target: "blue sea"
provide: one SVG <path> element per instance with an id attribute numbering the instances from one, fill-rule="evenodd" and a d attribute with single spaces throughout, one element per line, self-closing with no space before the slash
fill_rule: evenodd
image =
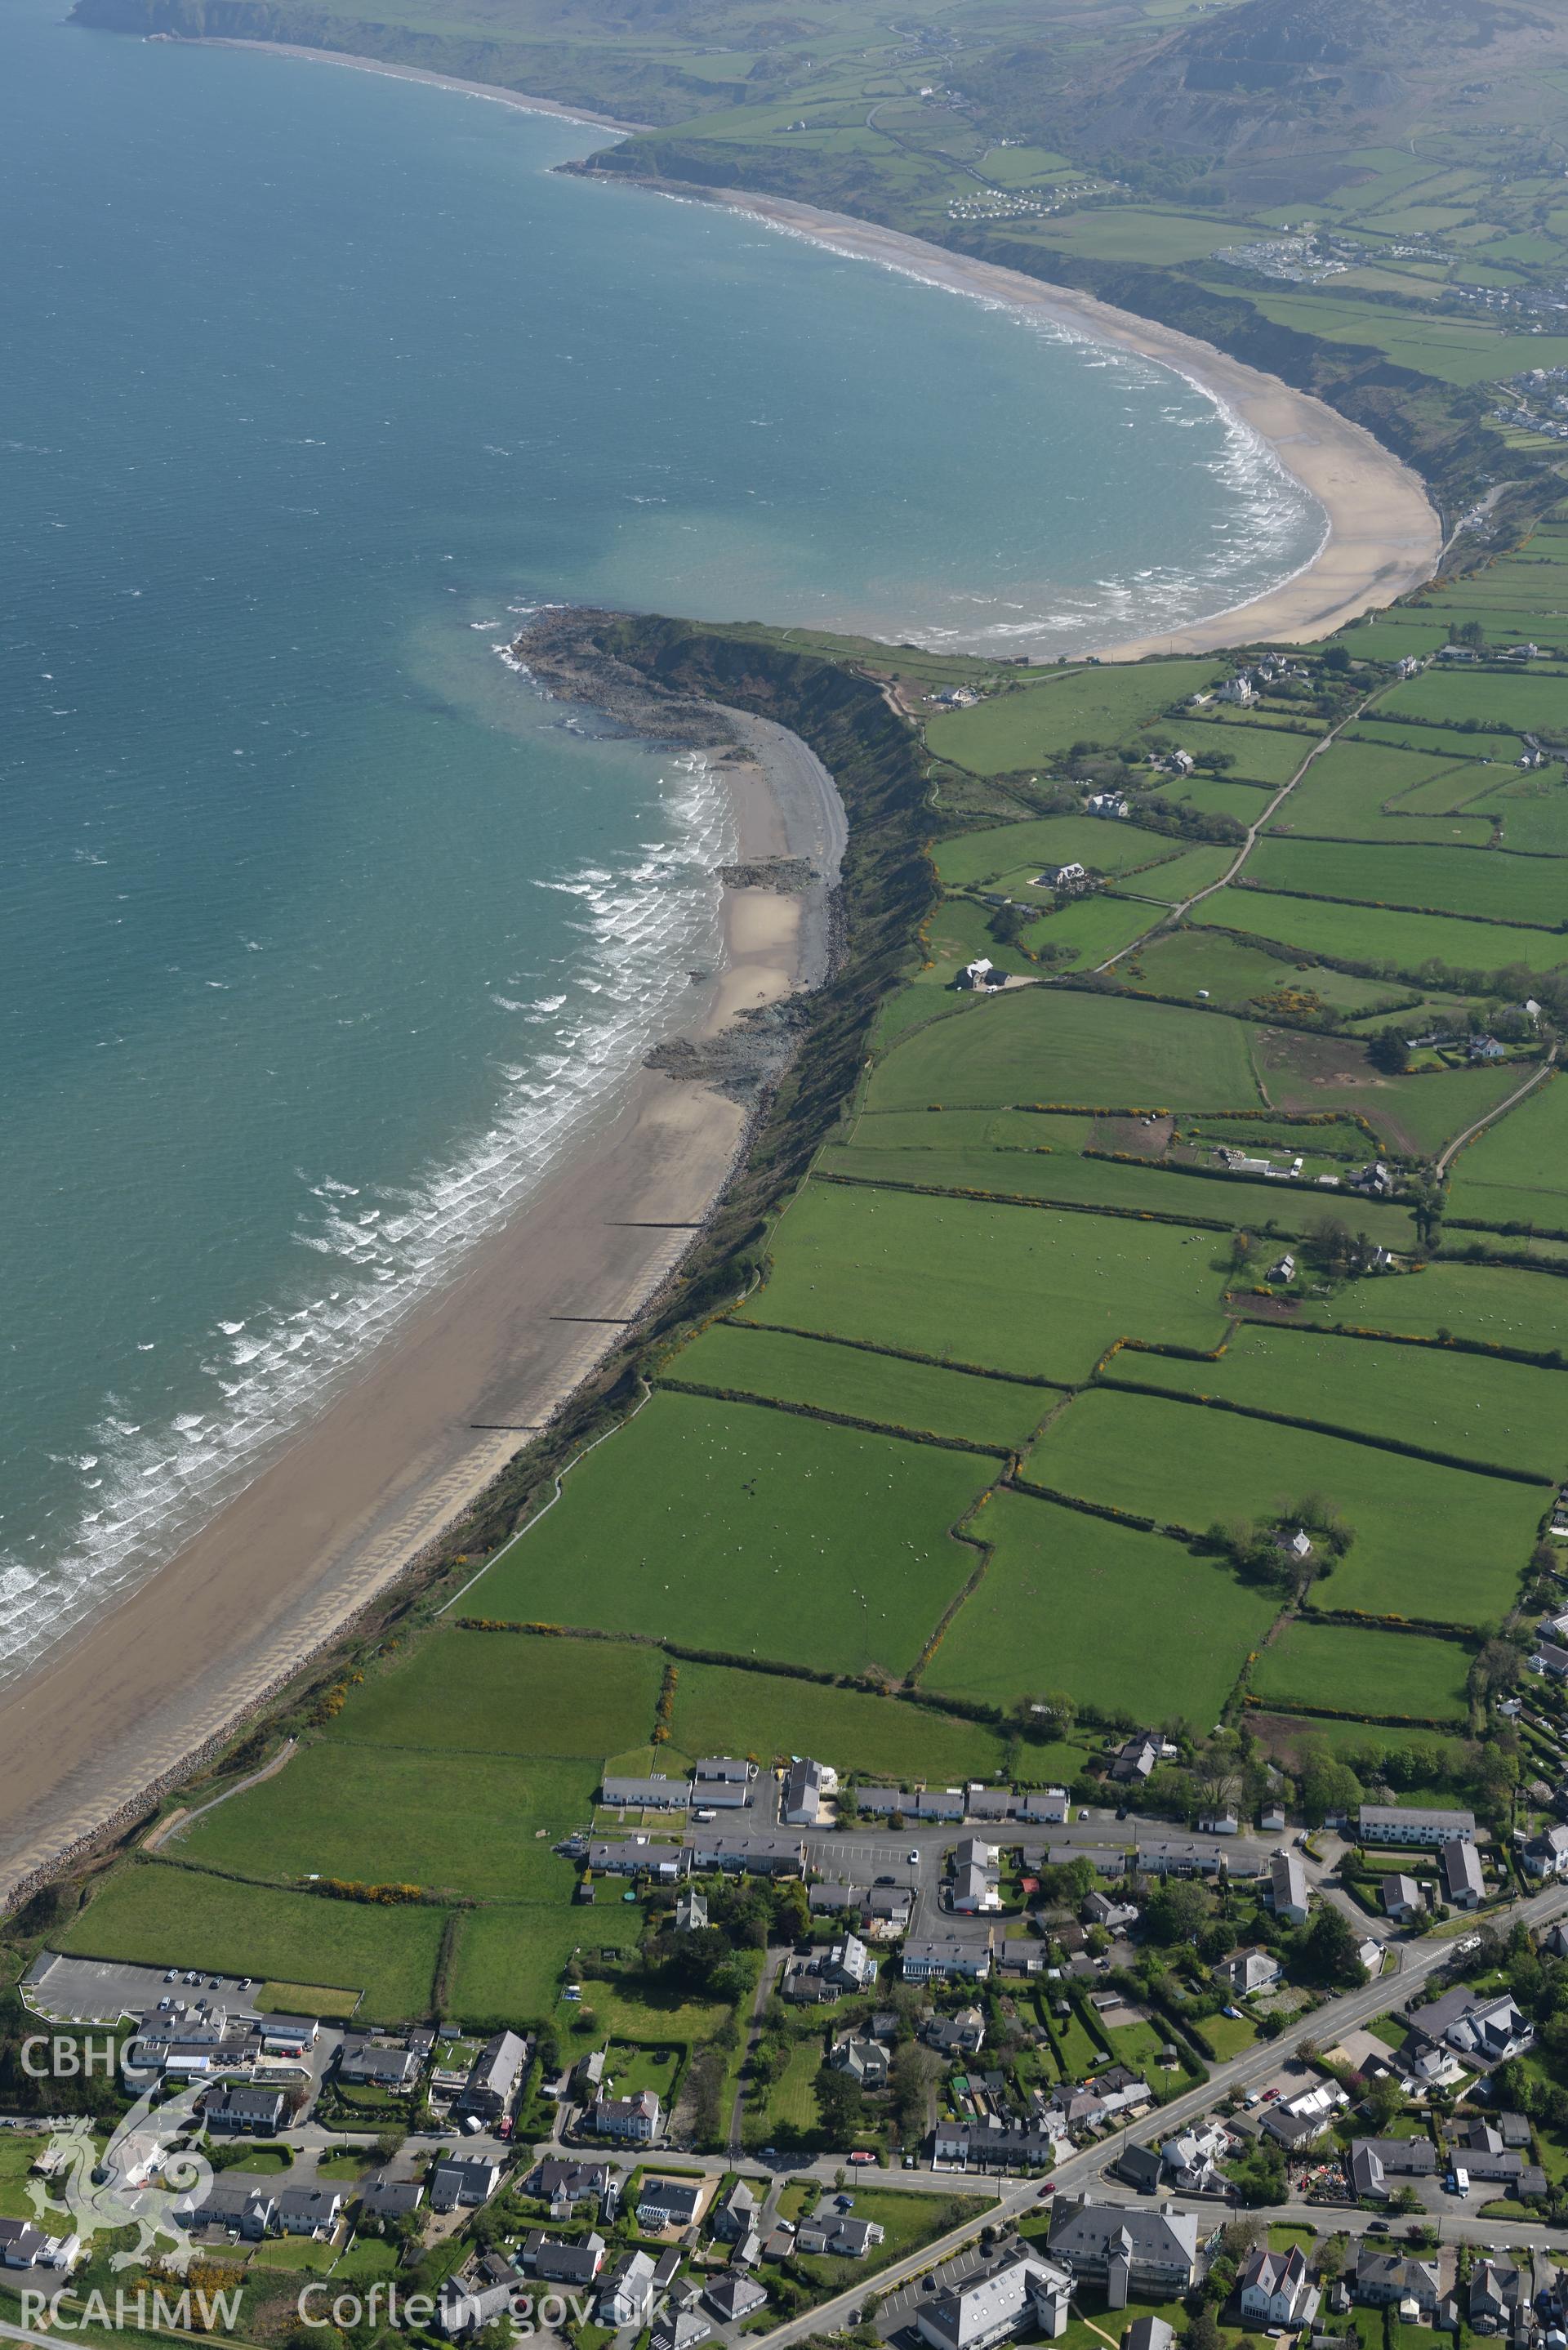
<path id="1" fill-rule="evenodd" d="M 711 959 L 728 815 L 701 768 L 607 736 L 539 698 L 500 656 L 527 609 L 570 598 L 1056 655 L 1190 619 L 1264 589 L 1310 556 L 1323 518 L 1254 443 L 1177 377 L 730 214 L 554 172 L 604 134 L 424 85 L 265 56 L 88 34 L 60 24 L 58 0 L 3 0 L 0 20 L 0 311 L 8 324 L 0 436 L 3 851 L 0 855 L 0 1669 L 16 1669 L 93 1601 L 157 1565 L 486 1226 L 519 1201 L 680 1012 L 691 966 Z"/>

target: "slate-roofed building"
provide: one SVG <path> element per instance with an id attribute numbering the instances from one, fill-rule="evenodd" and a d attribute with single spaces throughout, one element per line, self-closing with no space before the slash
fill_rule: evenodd
<path id="1" fill-rule="evenodd" d="M 1436 1847 L 1452 1840 L 1473 1841 L 1475 1831 L 1474 1813 L 1465 1810 L 1362 1804 L 1358 1810 L 1359 1830 L 1363 1843 L 1413 1845 Z"/>
<path id="2" fill-rule="evenodd" d="M 917 2308 L 917 2330 L 932 2350 L 986 2350 L 1026 2329 L 1054 2340 L 1066 2329 L 1072 2279 L 1053 2262 L 1030 2253 L 936 2295 Z"/>
<path id="3" fill-rule="evenodd" d="M 1178 2297 L 1189 2288 L 1198 2267 L 1197 2216 L 1168 2210 L 1101 2202 L 1086 2195 L 1081 2198 L 1060 2197 L 1052 2210 L 1048 2252 L 1077 2279 L 1102 2286 L 1111 2308 L 1125 2307 L 1132 2291 L 1163 2301 Z"/>
<path id="4" fill-rule="evenodd" d="M 673 1779 L 665 1774 L 651 1774 L 644 1776 L 607 1774 L 600 1786 L 600 1800 L 607 1807 L 620 1808 L 684 1810 L 691 1801 L 690 1784 L 683 1779 Z"/>
<path id="5" fill-rule="evenodd" d="M 288 2099 L 282 2091 L 258 2084 L 231 2083 L 207 2092 L 202 2108 L 208 2131 L 215 2136 L 238 2136 L 273 2137 L 284 2124 L 289 2110 Z"/>
<path id="6" fill-rule="evenodd" d="M 520 2083 L 527 2058 L 527 2043 L 514 2032 L 502 2031 L 491 2036 L 475 2058 L 462 2089 L 452 2102 L 452 2112 L 456 2118 L 475 2117 L 484 2122 L 495 2122 L 504 2116 Z"/>

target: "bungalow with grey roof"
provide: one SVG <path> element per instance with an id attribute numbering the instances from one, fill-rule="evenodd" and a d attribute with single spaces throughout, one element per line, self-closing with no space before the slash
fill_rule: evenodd
<path id="1" fill-rule="evenodd" d="M 1282 1973 L 1281 1962 L 1272 1953 L 1260 1947 L 1250 1947 L 1233 1951 L 1212 1967 L 1210 1976 L 1234 1997 L 1243 1997 L 1270 1987 L 1278 1981 Z"/>
<path id="2" fill-rule="evenodd" d="M 719 1809 L 746 1808 L 753 1801 L 753 1783 L 757 1774 L 756 1765 L 731 1757 L 708 1757 L 695 1762 L 692 1776 L 692 1801 L 699 1805 Z"/>
<path id="3" fill-rule="evenodd" d="M 698 1869 L 774 1876 L 803 1875 L 805 1865 L 805 1845 L 798 1835 L 723 1834 L 703 1825 L 688 1831 L 686 1842 L 693 1866 Z"/>
<path id="4" fill-rule="evenodd" d="M 986 1943 L 943 1936 L 943 1938 L 912 1938 L 906 1942 L 901 1965 L 903 1979 L 917 1981 L 941 1979 L 985 1980 L 991 1972 L 991 1956 Z"/>
<path id="5" fill-rule="evenodd" d="M 888 2078 L 890 2066 L 888 2052 L 879 2042 L 857 2034 L 850 2034 L 837 2041 L 831 2049 L 828 2062 L 833 2068 L 844 2072 L 861 2087 L 874 2090 L 885 2086 Z"/>
<path id="6" fill-rule="evenodd" d="M 691 1800 L 688 1782 L 665 1775 L 625 1776 L 607 1774 L 600 1784 L 600 1801 L 607 1807 L 651 1809 L 685 1809 Z"/>
<path id="7" fill-rule="evenodd" d="M 1485 1898 L 1485 1885 L 1479 1855 L 1473 1844 L 1457 1838 L 1440 1846 L 1439 1862 L 1446 1900 L 1453 1907 L 1466 1910 L 1477 1908 Z"/>
<path id="8" fill-rule="evenodd" d="M 1425 1905 L 1419 1883 L 1408 1875 L 1397 1874 L 1385 1877 L 1381 1881 L 1382 1905 L 1386 1915 L 1399 1924 L 1425 1914 Z"/>
<path id="9" fill-rule="evenodd" d="M 194 2191 L 182 2198 L 174 2206 L 174 2218 L 188 2232 L 199 2234 L 213 2230 L 234 2233 L 245 2241 L 262 2241 L 275 2229 L 275 2196 L 271 2189 L 250 2178 L 215 2178 L 203 2192 Z"/>
<path id="10" fill-rule="evenodd" d="M 1393 2191 L 1386 2183 L 1389 2178 L 1436 2177 L 1438 2164 L 1434 2147 L 1425 2137 L 1398 2139 L 1355 2138 L 1345 2163 L 1352 2191 L 1357 2199 L 1386 2202 Z"/>
<path id="11" fill-rule="evenodd" d="M 661 1843 L 657 1844 L 645 1835 L 628 1838 L 591 1842 L 586 1857 L 590 1874 L 637 1876 L 646 1872 L 658 1883 L 675 1883 L 682 1873 L 683 1856 L 680 1847 Z"/>
<path id="12" fill-rule="evenodd" d="M 1422 1845 L 1436 1847 L 1452 1840 L 1473 1841 L 1475 1831 L 1474 1813 L 1465 1810 L 1364 1804 L 1358 1808 L 1359 1831 L 1362 1843 Z"/>
<path id="13" fill-rule="evenodd" d="M 417 2210 L 423 2199 L 425 2189 L 419 2179 L 395 2179 L 383 2169 L 369 2177 L 360 2188 L 358 2198 L 361 2224 L 401 2219 Z"/>
<path id="14" fill-rule="evenodd" d="M 848 2216 L 825 2201 L 809 2218 L 801 2219 L 796 2227 L 795 2250 L 800 2255 L 863 2258 L 874 2245 L 885 2241 L 885 2229 L 878 2223 Z"/>
<path id="15" fill-rule="evenodd" d="M 644 2177 L 639 2194 L 637 2215 L 640 2225 L 646 2230 L 680 2229 L 691 2226 L 695 2220 L 705 2192 L 704 2181 L 667 2178 L 649 2173 Z"/>
<path id="16" fill-rule="evenodd" d="M 711 2336 L 714 2328 L 711 2318 L 693 2308 L 670 2309 L 656 2319 L 649 2335 L 649 2350 L 696 2350 Z"/>
<path id="17" fill-rule="evenodd" d="M 422 2059 L 408 2047 L 360 2040 L 343 2043 L 336 2069 L 338 2080 L 347 2085 L 374 2086 L 390 2095 L 405 2095 L 417 2088 L 422 2069 Z"/>
<path id="18" fill-rule="evenodd" d="M 540 2282 L 578 2286 L 593 2282 L 600 2272 L 606 2248 L 604 2238 L 593 2231 L 578 2241 L 548 2238 L 542 2230 L 533 2229 L 524 2235 L 521 2249 L 521 2263 Z"/>
<path id="19" fill-rule="evenodd" d="M 976 1822 L 1000 1824 L 1012 1817 L 1017 1808 L 1017 1800 L 1010 1789 L 989 1787 L 971 1782 L 966 1791 L 966 1817 Z"/>
<path id="20" fill-rule="evenodd" d="M 732 2265 L 707 2285 L 702 2297 L 708 2308 L 722 2324 L 736 2324 L 753 2315 L 767 2304 L 768 2295 L 766 2289 L 742 2269 Z"/>
<path id="21" fill-rule="evenodd" d="M 432 2210 L 443 2213 L 459 2208 L 471 2209 L 483 2207 L 499 2185 L 503 2168 L 501 2162 L 489 2155 L 452 2152 L 439 2157 L 431 2174 L 430 2193 Z"/>

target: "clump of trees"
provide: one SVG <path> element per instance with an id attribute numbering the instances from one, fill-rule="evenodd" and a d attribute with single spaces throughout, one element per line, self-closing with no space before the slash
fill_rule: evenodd
<path id="1" fill-rule="evenodd" d="M 1354 1544 L 1355 1533 L 1327 1497 L 1310 1492 L 1280 1515 L 1260 1522 L 1241 1519 L 1213 1522 L 1205 1538 L 1211 1547 L 1229 1558 L 1238 1574 L 1249 1582 L 1290 1591 L 1299 1601 L 1319 1575 L 1345 1556 Z M 1311 1547 L 1299 1553 L 1293 1537 L 1304 1532 Z"/>

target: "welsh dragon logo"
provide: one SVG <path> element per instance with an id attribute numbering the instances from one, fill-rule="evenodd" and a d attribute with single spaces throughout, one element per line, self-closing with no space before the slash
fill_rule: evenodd
<path id="1" fill-rule="evenodd" d="M 151 2090 L 118 2122 L 107 2147 L 99 2154 L 86 2118 L 53 2134 L 47 2149 L 48 2175 L 27 2182 L 36 2222 L 47 2234 L 60 2233 L 62 2204 L 69 2214 L 70 2229 L 87 2248 L 98 2235 L 135 2228 L 136 2242 L 111 2254 L 110 2266 L 118 2271 L 154 2259 L 183 2274 L 197 2250 L 184 2224 L 213 2182 L 213 2165 L 195 2146 L 174 2147 L 174 2141 L 192 2138 L 200 2130 L 197 2088 L 153 2106 Z"/>

